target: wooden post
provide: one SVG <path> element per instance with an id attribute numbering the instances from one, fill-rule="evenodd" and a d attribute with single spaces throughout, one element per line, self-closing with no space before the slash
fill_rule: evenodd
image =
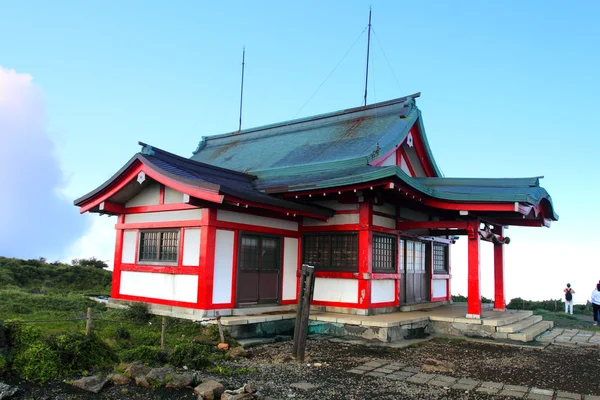
<path id="1" fill-rule="evenodd" d="M 86 323 L 86 337 L 90 333 L 92 325 L 92 311 L 90 307 L 87 308 Z"/>
<path id="2" fill-rule="evenodd" d="M 480 253 L 480 249 L 479 220 L 469 221 L 468 230 L 468 308 L 466 318 L 481 319 L 481 295 L 480 280 L 481 276 L 480 267 L 480 261 L 479 257 Z"/>
<path id="3" fill-rule="evenodd" d="M 160 346 L 162 351 L 163 350 L 165 349 L 166 335 L 166 323 L 167 325 L 166 317 L 164 316 L 162 317 L 161 336 L 161 341 Z"/>
<path id="4" fill-rule="evenodd" d="M 310 266 L 307 266 L 307 274 L 305 286 L 305 291 L 302 304 L 302 315 L 300 327 L 298 335 L 298 341 L 297 358 L 299 362 L 304 362 L 308 329 L 310 309 L 310 304 L 313 296 L 312 295 L 314 291 L 314 267 Z"/>
<path id="5" fill-rule="evenodd" d="M 504 244 L 500 243 L 494 243 L 494 289 L 495 287 L 494 294 L 495 294 L 494 301 L 494 311 L 506 311 L 504 276 Z M 502 225 L 495 225 L 492 232 L 504 238 L 504 230 Z"/>
<path id="6" fill-rule="evenodd" d="M 221 322 L 221 316 L 218 311 L 215 312 L 219 333 L 220 338 L 220 342 L 218 345 L 218 349 L 225 350 L 226 352 L 229 348 L 229 344 L 225 342 L 224 334 Z"/>
<path id="7" fill-rule="evenodd" d="M 292 352 L 292 358 L 297 358 L 298 343 L 298 339 L 301 322 L 302 308 L 302 300 L 304 296 L 306 272 L 307 267 L 304 263 L 301 268 L 300 275 L 300 288 L 298 293 L 297 306 L 297 312 L 295 324 L 294 328 L 294 332 Z"/>

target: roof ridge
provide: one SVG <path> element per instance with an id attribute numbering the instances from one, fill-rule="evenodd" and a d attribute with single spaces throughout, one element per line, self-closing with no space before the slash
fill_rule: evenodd
<path id="1" fill-rule="evenodd" d="M 334 167 L 345 167 L 345 168 L 357 166 L 368 166 L 368 157 L 364 156 L 354 158 L 316 163 L 299 165 L 288 166 L 252 171 L 259 179 L 267 178 L 276 175 L 298 171 L 299 173 L 314 172 L 325 170 L 330 170 Z"/>
<path id="2" fill-rule="evenodd" d="M 373 110 L 398 104 L 405 104 L 407 100 L 411 99 L 414 106 L 414 99 L 420 97 L 420 91 L 413 94 L 394 99 L 372 104 L 367 106 L 363 106 L 340 110 L 336 111 L 303 118 L 290 120 L 256 127 L 238 131 L 221 134 L 206 136 L 202 136 L 197 148 L 193 153 L 195 155 L 205 146 L 207 141 L 231 137 L 238 137 L 245 134 L 277 128 L 287 127 L 334 117 L 350 115 L 355 113 Z M 408 107 L 410 112 L 411 107 Z M 351 119 L 352 117 L 347 118 Z"/>

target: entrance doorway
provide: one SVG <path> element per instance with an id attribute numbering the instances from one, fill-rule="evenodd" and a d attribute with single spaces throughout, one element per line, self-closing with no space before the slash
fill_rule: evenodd
<path id="1" fill-rule="evenodd" d="M 427 262 L 426 251 L 427 247 L 426 243 L 414 240 L 405 240 L 403 239 L 399 241 L 399 269 L 401 272 L 400 297 L 401 304 L 421 303 L 429 300 L 430 288 L 430 277 L 426 269 Z"/>
<path id="2" fill-rule="evenodd" d="M 239 306 L 262 304 L 277 304 L 279 301 L 281 276 L 281 238 L 277 237 L 251 234 L 241 234 L 238 255 L 237 294 L 237 302 Z"/>

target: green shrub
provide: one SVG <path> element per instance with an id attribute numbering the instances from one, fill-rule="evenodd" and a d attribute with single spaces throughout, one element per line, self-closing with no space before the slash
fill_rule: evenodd
<path id="1" fill-rule="evenodd" d="M 203 343 L 181 341 L 175 345 L 169 357 L 169 361 L 172 365 L 180 367 L 186 366 L 192 369 L 199 369 L 212 364 L 212 360 L 215 356 L 212 351 L 213 346 Z"/>
<path id="2" fill-rule="evenodd" d="M 125 340 L 129 340 L 131 337 L 131 335 L 128 329 L 122 326 L 118 326 L 115 331 L 115 337 L 118 339 Z"/>
<path id="3" fill-rule="evenodd" d="M 44 341 L 37 341 L 32 343 L 28 346 L 15 352 L 12 362 L 12 369 L 20 376 L 28 380 L 32 380 L 44 383 L 50 380 L 55 379 L 61 375 L 61 361 L 58 354 L 49 344 Z"/>
<path id="4" fill-rule="evenodd" d="M 75 333 L 69 333 L 50 338 L 49 340 L 59 355 L 62 364 L 63 372 L 68 373 L 95 368 L 99 368 L 111 366 L 117 361 L 117 357 L 114 351 L 103 341 L 96 334 L 92 333 L 86 336 L 82 333 L 77 332 Z"/>
<path id="5" fill-rule="evenodd" d="M 149 322 L 152 317 L 152 315 L 148 312 L 148 308 L 146 304 L 138 302 L 134 302 L 136 303 L 131 303 L 127 309 L 122 310 L 125 317 L 135 322 L 141 323 L 145 323 Z"/>
<path id="6" fill-rule="evenodd" d="M 161 364 L 161 351 L 159 346 L 140 345 L 133 348 L 125 350 L 120 353 L 121 360 L 125 362 L 141 361 L 145 364 L 153 366 Z"/>

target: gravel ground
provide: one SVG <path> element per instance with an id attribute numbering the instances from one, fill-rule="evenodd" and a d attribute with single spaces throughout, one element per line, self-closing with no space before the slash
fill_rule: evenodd
<path id="1" fill-rule="evenodd" d="M 443 374 L 449 376 L 586 394 L 600 395 L 600 381 L 597 376 L 600 369 L 600 350 L 596 348 L 550 346 L 546 348 L 517 347 L 460 340 L 437 339 L 404 348 L 394 348 L 335 342 L 324 339 L 308 340 L 307 351 L 308 361 L 301 365 L 290 359 L 291 342 L 279 342 L 250 349 L 249 357 L 225 362 L 234 369 L 244 368 L 248 371 L 217 379 L 229 389 L 236 389 L 248 381 L 258 388 L 261 398 L 283 399 L 342 399 L 346 400 L 373 399 L 491 399 L 496 397 L 477 393 L 446 389 L 348 373 L 349 370 L 373 360 L 400 362 L 420 368 L 429 358 L 453 364 L 452 370 Z M 107 399 L 192 399 L 192 389 L 143 389 L 130 385 L 110 387 L 96 396 L 84 393 L 63 383 L 54 383 L 41 388 L 31 384 L 21 384 L 20 399 Z M 318 386 L 314 391 L 291 390 L 290 383 L 308 382 Z"/>

